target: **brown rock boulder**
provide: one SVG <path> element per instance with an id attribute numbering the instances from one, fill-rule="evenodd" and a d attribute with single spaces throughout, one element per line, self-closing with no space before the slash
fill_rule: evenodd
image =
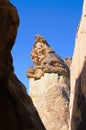
<path id="1" fill-rule="evenodd" d="M 45 130 L 45 129 L 34 106 L 31 99 L 27 94 L 25 88 L 25 86 L 18 80 L 13 71 L 12 58 L 11 54 L 11 50 L 16 38 L 17 30 L 19 23 L 19 19 L 16 8 L 8 1 L 10 0 L 0 0 L 0 130 Z"/>

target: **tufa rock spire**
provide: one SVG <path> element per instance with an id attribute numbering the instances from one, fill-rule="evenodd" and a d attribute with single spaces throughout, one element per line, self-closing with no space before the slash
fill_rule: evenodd
<path id="1" fill-rule="evenodd" d="M 32 99 L 34 104 L 37 109 L 42 120 L 47 130 L 69 130 L 69 96 L 70 92 L 69 73 L 69 69 L 62 59 L 59 57 L 49 45 L 45 39 L 45 38 L 39 35 L 38 34 L 35 38 L 35 43 L 31 52 L 31 56 L 32 60 L 35 64 L 35 66 L 29 67 L 27 74 L 28 78 L 29 76 L 30 84 L 30 95 Z"/>

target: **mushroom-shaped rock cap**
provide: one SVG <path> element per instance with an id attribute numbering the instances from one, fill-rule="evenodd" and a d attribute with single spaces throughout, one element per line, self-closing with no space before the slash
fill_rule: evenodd
<path id="1" fill-rule="evenodd" d="M 32 78 L 33 77 L 37 75 L 37 78 L 41 76 L 38 76 L 40 71 L 40 75 L 43 75 L 45 73 L 56 73 L 63 74 L 69 76 L 69 69 L 62 59 L 60 59 L 62 58 L 55 53 L 55 52 L 50 46 L 47 42 L 45 38 L 42 36 L 38 35 L 36 36 L 35 37 L 35 42 L 33 46 L 33 48 L 31 52 L 31 56 L 32 60 L 36 66 L 29 68 L 28 73 L 27 71 L 27 76 L 30 77 L 31 77 L 32 74 Z"/>

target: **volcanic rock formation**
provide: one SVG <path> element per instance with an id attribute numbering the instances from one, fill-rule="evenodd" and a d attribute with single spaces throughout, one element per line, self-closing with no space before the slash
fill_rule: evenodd
<path id="1" fill-rule="evenodd" d="M 14 44 L 17 32 L 17 30 L 19 23 L 19 19 L 16 8 L 8 1 L 10 0 L 0 0 L 0 130 L 45 130 L 45 129 L 34 106 L 30 97 L 27 95 L 26 90 L 24 85 L 19 81 L 14 73 L 12 62 L 11 50 Z"/>
<path id="2" fill-rule="evenodd" d="M 0 0 L 0 130 L 45 130 L 45 126 L 47 130 L 86 130 L 86 0 L 84 0 L 83 11 L 80 24 L 77 30 L 76 41 L 73 59 L 67 58 L 63 61 L 54 51 L 47 42 L 44 37 L 40 36 L 39 35 L 35 37 L 35 43 L 31 53 L 31 57 L 36 66 L 30 66 L 27 72 L 27 76 L 30 81 L 30 93 L 32 100 L 28 95 L 26 91 L 25 87 L 19 80 L 14 73 L 13 60 L 11 55 L 11 51 L 14 44 L 17 33 L 17 31 L 19 24 L 19 19 L 17 11 L 15 7 L 7 0 Z M 70 102 L 70 129 L 69 126 L 69 100 Z M 70 69 L 71 71 L 71 97 L 70 94 Z M 69 68 L 71 64 L 71 69 Z M 72 60 L 72 65 L 71 63 Z M 39 111 L 39 116 L 38 114 Z"/>
<path id="3" fill-rule="evenodd" d="M 35 43 L 33 46 L 32 52 L 31 53 L 31 57 L 33 61 L 35 64 L 35 66 L 29 67 L 29 68 L 27 72 L 27 76 L 30 80 L 30 95 L 34 103 L 45 126 L 47 130 L 68 130 L 69 128 L 68 123 L 69 125 L 69 91 L 70 87 L 69 78 L 69 73 L 70 73 L 69 69 L 62 59 L 59 57 L 49 45 L 45 39 L 45 38 L 39 35 L 35 37 Z"/>

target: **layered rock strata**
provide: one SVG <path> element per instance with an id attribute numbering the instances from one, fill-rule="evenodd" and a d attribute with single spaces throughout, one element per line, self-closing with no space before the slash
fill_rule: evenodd
<path id="1" fill-rule="evenodd" d="M 77 30 L 77 32 L 75 46 L 73 58 L 71 69 L 71 89 L 70 106 L 70 130 L 86 130 L 86 0 L 84 0 L 83 9 L 81 20 Z"/>
<path id="2" fill-rule="evenodd" d="M 11 50 L 14 44 L 17 33 L 17 29 L 19 24 L 19 19 L 16 8 L 8 1 L 10 0 L 0 0 L 0 130 L 45 130 L 45 129 L 34 106 L 30 97 L 27 95 L 26 90 L 24 85 L 19 81 L 14 73 L 13 63 L 11 54 Z"/>
<path id="3" fill-rule="evenodd" d="M 69 128 L 68 123 L 69 125 L 69 91 L 70 87 L 69 80 L 69 69 L 62 59 L 59 57 L 49 45 L 45 39 L 45 38 L 39 35 L 35 37 L 35 43 L 32 50 L 31 55 L 32 60 L 35 64 L 35 66 L 30 66 L 27 72 L 27 77 L 29 78 L 30 82 L 30 95 L 32 99 L 34 104 L 36 107 L 43 122 L 47 130 L 68 130 Z"/>

